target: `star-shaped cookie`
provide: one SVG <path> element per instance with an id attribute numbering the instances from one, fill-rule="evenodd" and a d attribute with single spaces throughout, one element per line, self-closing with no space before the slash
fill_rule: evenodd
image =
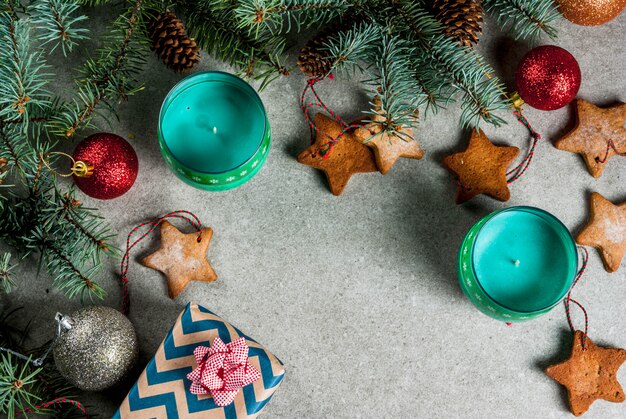
<path id="1" fill-rule="evenodd" d="M 385 123 L 385 117 L 380 114 L 381 107 L 381 103 L 379 99 L 374 99 L 374 104 L 376 112 L 372 118 L 372 122 L 355 130 L 355 135 L 357 139 L 369 147 L 373 149 L 379 171 L 383 174 L 386 174 L 400 157 L 416 159 L 419 160 L 424 156 L 424 152 L 417 141 L 411 136 L 411 128 L 402 126 L 397 127 L 395 132 L 390 134 L 382 130 L 381 123 Z"/>
<path id="2" fill-rule="evenodd" d="M 352 175 L 357 173 L 376 172 L 377 168 L 373 153 L 368 147 L 360 143 L 354 136 L 354 131 L 347 131 L 332 148 L 327 156 L 322 156 L 318 149 L 330 141 L 326 134 L 333 138 L 338 138 L 342 130 L 341 124 L 333 119 L 318 112 L 315 116 L 315 124 L 318 129 L 315 143 L 299 154 L 297 160 L 301 163 L 322 170 L 326 175 L 332 193 L 337 196 L 342 193 Z"/>
<path id="3" fill-rule="evenodd" d="M 161 238 L 160 248 L 142 260 L 142 265 L 160 271 L 166 276 L 170 298 L 176 298 L 192 280 L 211 282 L 216 280 L 217 276 L 207 259 L 206 254 L 211 241 L 213 232 L 211 228 L 203 228 L 200 234 L 196 232 L 185 234 L 181 232 L 169 222 L 164 221 L 160 224 Z"/>
<path id="4" fill-rule="evenodd" d="M 507 168 L 520 152 L 519 148 L 512 146 L 495 146 L 480 129 L 473 129 L 468 146 L 465 151 L 447 155 L 443 160 L 443 165 L 456 175 L 459 181 L 456 203 L 460 204 L 465 202 L 479 194 L 483 193 L 501 201 L 507 201 L 510 197 L 506 174 Z"/>
<path id="5" fill-rule="evenodd" d="M 591 193 L 590 206 L 590 218 L 588 223 L 578 235 L 576 241 L 582 245 L 592 246 L 598 249 L 601 255 L 605 268 L 609 272 L 615 272 L 619 267 L 626 251 L 626 201 L 616 206 L 597 192 Z"/>
<path id="6" fill-rule="evenodd" d="M 575 416 L 579 416 L 586 412 L 590 406 L 595 400 L 602 399 L 613 402 L 623 402 L 625 398 L 622 388 L 616 377 L 617 371 L 626 359 L 626 350 L 600 347 L 596 345 L 587 337 L 584 351 L 582 345 L 584 334 L 580 331 L 575 331 L 574 340 L 570 358 L 563 362 L 549 367 L 545 371 L 547 375 L 566 387 L 568 392 L 568 396 L 571 410 Z"/>
<path id="7" fill-rule="evenodd" d="M 600 108 L 587 101 L 579 99 L 576 102 L 576 128 L 555 142 L 556 148 L 580 154 L 583 158 L 590 173 L 596 178 L 601 175 L 609 158 L 617 154 L 615 149 L 609 147 L 607 155 L 607 146 L 610 139 L 619 153 L 626 152 L 626 130 L 623 125 L 626 120 L 626 104 L 622 103 L 608 108 Z"/>

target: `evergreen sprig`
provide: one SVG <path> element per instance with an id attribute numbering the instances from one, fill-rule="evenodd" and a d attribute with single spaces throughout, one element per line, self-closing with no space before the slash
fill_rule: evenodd
<path id="1" fill-rule="evenodd" d="M 34 2 L 31 8 L 31 16 L 33 24 L 40 29 L 42 35 L 40 39 L 43 45 L 51 44 L 51 52 L 60 46 L 64 56 L 67 52 L 71 52 L 73 47 L 77 45 L 77 41 L 86 38 L 87 29 L 75 26 L 88 18 L 84 15 L 75 16 L 75 13 L 79 7 L 79 3 L 69 0 L 39 0 Z"/>
<path id="2" fill-rule="evenodd" d="M 37 108 L 42 109 L 49 105 L 49 92 L 45 89 L 47 73 L 47 67 L 40 51 L 31 51 L 30 44 L 31 29 L 27 20 L 17 19 L 15 15 L 8 11 L 0 12 L 0 38 L 1 42 L 0 53 L 0 101 L 0 120 L 10 120 L 16 122 L 23 123 L 23 129 L 27 128 L 30 111 Z"/>
<path id="3" fill-rule="evenodd" d="M 326 57 L 333 63 L 331 67 L 331 72 L 341 73 L 349 76 L 356 71 L 363 72 L 372 65 L 369 59 L 375 59 L 374 51 L 380 41 L 382 28 L 378 25 L 374 23 L 362 23 L 346 31 L 339 32 L 331 37 L 324 43 L 323 50 L 326 54 Z"/>
<path id="4" fill-rule="evenodd" d="M 466 127 L 479 125 L 480 119 L 497 126 L 505 122 L 496 112 L 506 109 L 509 105 L 508 99 L 503 96 L 504 86 L 497 78 L 488 78 L 487 74 L 495 73 L 480 57 L 473 49 L 460 45 L 442 34 L 430 40 L 428 54 L 432 66 L 447 83 L 446 87 L 461 94 L 462 100 L 461 105 L 462 109 L 461 124 Z"/>
<path id="5" fill-rule="evenodd" d="M 257 38 L 265 31 L 272 33 L 287 33 L 293 30 L 299 32 L 303 29 L 323 25 L 342 15 L 352 6 L 351 2 L 343 0 L 239 0 L 237 7 L 234 9 L 239 28 L 246 30 Z"/>
<path id="6" fill-rule="evenodd" d="M 413 49 L 402 38 L 385 34 L 380 45 L 374 71 L 374 77 L 366 82 L 371 88 L 371 96 L 377 97 L 380 102 L 380 107 L 373 103 L 369 113 L 377 114 L 379 118 L 372 118 L 370 122 L 378 124 L 382 132 L 402 136 L 396 128 L 401 127 L 413 127 L 416 123 L 416 112 L 418 108 L 424 101 L 425 96 L 417 83 L 410 65 L 410 58 Z M 407 141 L 411 138 L 402 138 Z"/>
<path id="7" fill-rule="evenodd" d="M 556 38 L 557 32 L 553 25 L 561 16 L 553 0 L 484 0 L 484 6 L 486 11 L 494 16 L 499 26 L 505 31 L 513 34 L 515 39 L 524 39 L 529 40 L 531 44 L 535 44 L 543 32 L 551 38 Z"/>
<path id="8" fill-rule="evenodd" d="M 11 272 L 17 265 L 11 265 L 11 254 L 7 252 L 3 254 L 0 258 L 0 289 L 6 293 L 10 293 L 15 285 L 15 281 Z"/>
<path id="9" fill-rule="evenodd" d="M 83 68 L 82 76 L 77 82 L 77 97 L 62 105 L 62 109 L 51 122 L 52 132 L 60 136 L 71 137 L 82 128 L 93 127 L 92 120 L 100 106 L 104 106 L 108 110 L 112 110 L 114 102 L 126 100 L 132 95 L 143 89 L 141 83 L 136 79 L 136 75 L 142 70 L 148 50 L 147 38 L 145 34 L 145 25 L 143 21 L 144 0 L 135 0 L 128 10 L 115 20 L 110 34 L 106 37 L 104 45 L 95 54 L 99 57 L 95 59 L 88 59 Z"/>
<path id="10" fill-rule="evenodd" d="M 42 368 L 31 369 L 28 361 L 22 361 L 17 359 L 10 354 L 0 353 L 0 412 L 5 412 L 9 419 L 15 418 L 16 413 L 20 412 L 35 405 L 40 399 L 35 393 L 33 388 L 37 386 L 38 375 L 42 372 Z"/>
<path id="11" fill-rule="evenodd" d="M 270 82 L 283 75 L 288 75 L 289 71 L 285 65 L 285 40 L 283 36 L 271 33 L 267 31 L 261 31 L 257 34 L 250 30 L 243 30 L 238 26 L 239 20 L 236 9 L 232 5 L 241 6 L 240 2 L 218 2 L 210 0 L 185 0 L 177 3 L 177 6 L 186 17 L 186 23 L 189 34 L 196 39 L 199 46 L 229 64 L 237 67 L 241 75 L 254 80 L 261 80 L 261 90 Z"/>

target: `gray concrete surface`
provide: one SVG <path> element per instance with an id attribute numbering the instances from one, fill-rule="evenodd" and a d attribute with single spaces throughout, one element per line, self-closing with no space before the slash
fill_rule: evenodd
<path id="1" fill-rule="evenodd" d="M 541 372 L 544 367 L 567 356 L 571 340 L 561 305 L 540 319 L 508 327 L 479 313 L 460 292 L 455 271 L 456 252 L 466 230 L 484 214 L 509 205 L 535 205 L 556 214 L 575 233 L 586 220 L 588 194 L 594 190 L 617 202 L 626 200 L 626 159 L 613 158 L 600 180 L 591 178 L 579 156 L 555 149 L 551 143 L 572 124 L 571 107 L 547 113 L 528 108 L 525 115 L 544 136 L 528 174 L 512 186 L 512 199 L 504 204 L 482 196 L 466 206 L 454 205 L 454 183 L 439 163 L 444 153 L 464 147 L 468 136 L 458 125 L 459 109 L 453 107 L 425 120 L 416 133 L 428 155 L 421 161 L 401 160 L 386 176 L 367 174 L 354 176 L 342 197 L 332 197 L 319 171 L 298 164 L 294 158 L 308 143 L 308 131 L 297 104 L 305 78 L 298 74 L 277 81 L 261 94 L 268 109 L 274 135 L 269 161 L 255 179 L 239 189 L 223 193 L 201 192 L 176 179 L 160 158 L 156 137 L 158 108 L 170 87 L 179 79 L 151 57 L 144 75 L 146 90 L 119 107 L 119 121 L 101 127 L 132 139 L 140 160 L 140 174 L 131 192 L 116 200 L 97 203 L 84 196 L 85 204 L 98 206 L 118 234 L 115 243 L 122 248 L 128 231 L 135 224 L 175 209 L 191 210 L 216 231 L 208 256 L 219 275 L 217 283 L 193 283 L 175 302 L 167 297 L 164 277 L 136 262 L 158 245 L 155 236 L 133 254 L 130 276 L 133 321 L 141 343 L 141 368 L 148 361 L 185 304 L 191 300 L 211 309 L 270 348 L 286 364 L 287 378 L 265 411 L 266 418 L 408 418 L 412 417 L 523 418 L 569 417 L 564 389 Z M 588 28 L 560 22 L 558 43 L 579 59 L 584 81 L 578 96 L 603 105 L 626 100 L 626 53 L 624 48 L 625 14 L 605 26 Z M 617 273 L 606 274 L 597 253 L 592 250 L 589 270 L 574 293 L 590 312 L 590 337 L 601 344 L 626 347 L 626 261 Z M 24 265 L 19 272 L 19 289 L 12 297 L 14 303 L 26 306 L 34 331 L 40 340 L 49 335 L 55 311 L 70 312 L 81 305 L 50 289 L 49 278 Z M 488 21 L 479 48 L 508 83 L 512 81 L 515 65 L 528 46 L 512 41 Z M 353 82 L 341 80 L 320 85 L 321 96 L 347 119 L 357 116 L 368 100 Z M 139 371 L 127 384 L 105 393 L 87 395 L 84 399 L 105 417 L 112 415 Z M 526 147 L 529 140 L 523 127 L 507 114 L 508 125 L 500 129 L 484 126 L 492 141 Z M 116 274 L 119 260 L 109 260 L 99 281 L 110 293 L 104 304 L 119 308 L 120 298 Z M 625 417 L 626 405 L 599 401 L 590 408 L 587 418 Z M 57 89 L 68 89 L 70 77 L 59 59 Z M 205 56 L 199 69 L 228 69 Z M 626 384 L 625 367 L 617 376 Z M 582 317 L 576 314 L 576 323 L 582 327 Z"/>

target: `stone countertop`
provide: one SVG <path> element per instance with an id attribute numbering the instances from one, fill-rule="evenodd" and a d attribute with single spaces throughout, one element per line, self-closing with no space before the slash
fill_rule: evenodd
<path id="1" fill-rule="evenodd" d="M 617 203 L 626 199 L 626 161 L 614 157 L 599 180 L 589 175 L 580 156 L 555 149 L 552 142 L 573 125 L 572 106 L 547 113 L 526 107 L 526 116 L 543 137 L 527 175 L 511 186 L 512 198 L 507 204 L 482 196 L 463 206 L 454 205 L 455 182 L 440 163 L 443 154 L 464 148 L 469 134 L 458 125 L 460 110 L 456 105 L 425 119 L 415 133 L 427 153 L 423 161 L 401 159 L 387 175 L 361 174 L 353 177 L 341 198 L 331 195 L 321 172 L 297 163 L 294 157 L 309 144 L 308 130 L 297 104 L 306 79 L 298 73 L 274 82 L 262 94 L 274 132 L 270 156 L 257 177 L 238 189 L 220 193 L 203 192 L 186 185 L 169 171 L 160 157 L 156 136 L 159 107 L 168 90 L 180 79 L 151 56 L 142 76 L 147 88 L 119 107 L 119 119 L 99 127 L 130 139 L 139 156 L 140 172 L 132 191 L 117 200 L 97 202 L 81 195 L 87 206 L 98 206 L 117 234 L 115 244 L 123 248 L 127 232 L 136 224 L 178 208 L 192 211 L 215 232 L 208 256 L 220 278 L 215 283 L 193 283 L 175 300 L 168 299 L 164 277 L 137 262 L 157 246 L 156 234 L 133 253 L 130 271 L 131 314 L 140 342 L 140 369 L 146 364 L 185 305 L 193 300 L 218 314 L 266 346 L 286 364 L 286 380 L 264 412 L 266 418 L 496 417 L 569 418 L 565 389 L 547 377 L 541 369 L 566 357 L 572 340 L 561 305 L 537 320 L 508 327 L 479 313 L 459 290 L 455 265 L 457 250 L 466 231 L 482 216 L 494 210 L 513 205 L 534 205 L 554 213 L 575 233 L 586 221 L 590 191 L 597 191 Z M 625 14 L 602 27 L 578 27 L 564 20 L 558 24 L 558 45 L 570 51 L 580 62 L 583 80 L 578 96 L 606 106 L 626 99 Z M 590 313 L 590 337 L 600 344 L 626 348 L 626 260 L 617 273 L 607 274 L 596 251 L 592 249 L 589 268 L 574 294 Z M 35 263 L 21 268 L 12 302 L 26 307 L 36 337 L 49 337 L 55 312 L 69 313 L 81 306 L 78 300 L 69 301 L 51 286 L 46 274 L 37 276 Z M 510 86 L 516 64 L 529 47 L 497 31 L 493 22 L 487 20 L 479 48 Z M 357 116 L 368 100 L 354 81 L 323 81 L 318 90 L 327 103 L 347 119 Z M 528 149 L 527 131 L 509 114 L 504 114 L 508 124 L 500 128 L 483 126 L 492 141 Z M 83 399 L 105 418 L 112 415 L 140 370 L 126 384 L 104 393 L 86 395 Z M 120 260 L 108 260 L 99 281 L 109 294 L 104 304 L 119 308 L 120 296 L 116 275 Z M 599 401 L 592 406 L 585 418 L 624 417 L 626 405 Z M 72 89 L 69 75 L 60 70 L 68 66 L 58 57 L 55 68 L 59 76 L 55 89 Z M 228 68 L 205 55 L 198 70 Z M 575 324 L 582 326 L 582 315 L 575 311 Z M 617 376 L 626 385 L 626 367 Z M 101 31 L 103 23 L 97 19 L 92 24 Z M 78 52 L 69 59 L 84 60 Z"/>

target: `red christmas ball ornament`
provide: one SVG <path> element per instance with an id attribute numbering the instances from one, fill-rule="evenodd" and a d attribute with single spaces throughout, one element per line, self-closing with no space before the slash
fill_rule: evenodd
<path id="1" fill-rule="evenodd" d="M 537 47 L 531 50 L 521 59 L 515 75 L 518 92 L 522 99 L 532 107 L 542 110 L 553 110 L 565 106 L 573 100 L 579 89 L 581 82 L 581 72 L 577 61 L 568 51 L 557 46 L 548 45 Z"/>
<path id="2" fill-rule="evenodd" d="M 73 157 L 76 162 L 73 169 L 75 183 L 84 193 L 94 198 L 105 200 L 119 197 L 128 191 L 133 185 L 136 179 L 138 171 L 138 158 L 133 148 L 123 137 L 110 133 L 98 133 L 90 136 L 80 142 L 74 151 Z M 76 170 L 77 166 L 82 166 L 82 170 Z"/>

